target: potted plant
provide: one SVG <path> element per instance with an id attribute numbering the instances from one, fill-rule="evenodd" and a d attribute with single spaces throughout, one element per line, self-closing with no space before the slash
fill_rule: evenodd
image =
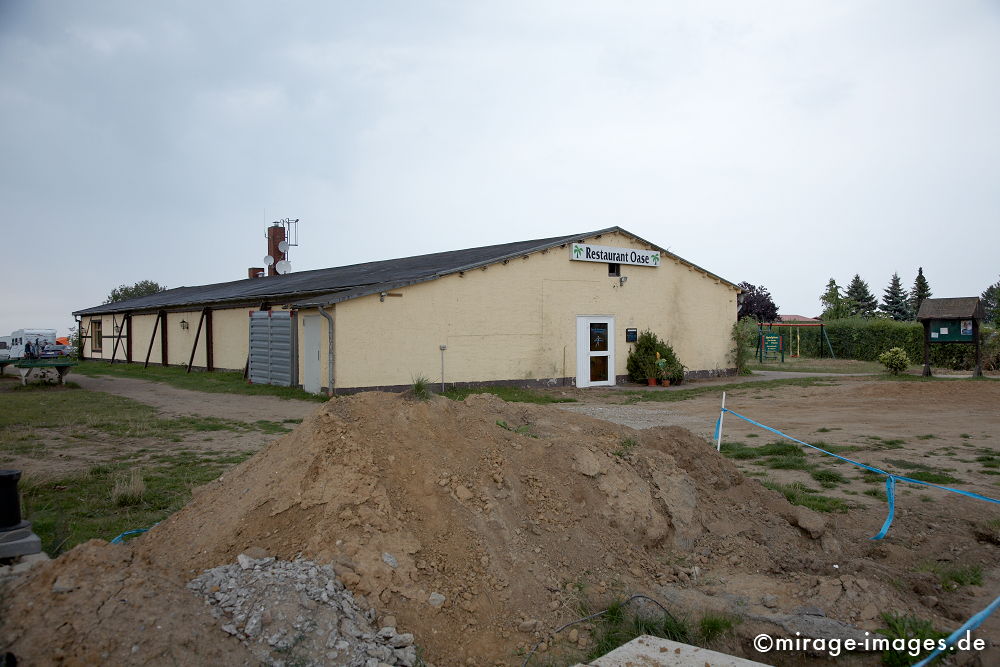
<path id="1" fill-rule="evenodd" d="M 668 359 L 660 357 L 660 353 L 658 351 L 656 363 L 657 369 L 657 376 L 660 380 L 663 386 L 670 386 L 670 373 L 668 369 Z"/>
<path id="2" fill-rule="evenodd" d="M 648 386 L 656 386 L 659 373 L 659 369 L 656 358 L 650 357 L 646 357 L 640 361 L 640 366 L 647 379 Z"/>

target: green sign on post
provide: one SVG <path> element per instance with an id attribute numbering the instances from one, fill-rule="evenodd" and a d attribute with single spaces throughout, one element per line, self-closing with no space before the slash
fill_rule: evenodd
<path id="1" fill-rule="evenodd" d="M 764 359 L 768 358 L 772 359 L 776 359 L 780 356 L 782 363 L 784 360 L 783 348 L 780 334 L 774 333 L 761 333 L 760 360 L 763 364 Z"/>

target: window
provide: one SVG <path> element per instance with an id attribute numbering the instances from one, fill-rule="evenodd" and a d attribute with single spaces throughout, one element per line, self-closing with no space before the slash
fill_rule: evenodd
<path id="1" fill-rule="evenodd" d="M 620 265 L 619 263 L 608 263 L 608 277 L 620 277 L 621 274 Z"/>
<path id="2" fill-rule="evenodd" d="M 102 352 L 102 320 L 91 320 L 91 352 Z"/>

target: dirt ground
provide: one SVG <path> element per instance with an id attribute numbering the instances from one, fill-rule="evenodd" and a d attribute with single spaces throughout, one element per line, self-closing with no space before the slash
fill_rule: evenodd
<path id="1" fill-rule="evenodd" d="M 84 389 L 111 393 L 128 397 L 156 408 L 164 415 L 181 417 L 193 415 L 224 418 L 250 422 L 261 420 L 280 421 L 291 418 L 303 418 L 313 413 L 318 407 L 316 403 L 309 401 L 263 396 L 217 393 L 208 394 L 174 387 L 164 383 L 143 381 L 129 378 L 97 377 L 74 375 L 72 379 Z"/>
<path id="2" fill-rule="evenodd" d="M 899 474 L 906 474 L 906 468 L 891 461 L 916 463 L 949 473 L 965 482 L 957 487 L 987 495 L 998 495 L 1000 476 L 974 459 L 989 452 L 1000 454 L 1000 382 L 889 382 L 863 377 L 827 376 L 820 386 L 759 388 L 752 385 L 727 392 L 726 408 L 813 445 L 853 446 L 859 449 L 843 454 L 849 458 Z M 706 438 L 712 438 L 721 405 L 721 393 L 709 393 L 681 402 L 624 404 L 621 391 L 607 391 L 599 395 L 573 389 L 562 393 L 581 402 L 560 404 L 559 408 L 636 428 L 663 426 L 682 426 Z M 780 439 L 775 435 L 728 414 L 723 421 L 723 440 L 752 446 Z M 864 491 L 871 486 L 856 480 L 824 493 L 856 503 L 875 506 L 880 502 L 870 496 L 853 496 L 846 491 Z M 779 482 L 812 482 L 807 474 L 797 470 L 767 470 L 769 477 Z M 738 462 L 744 472 L 761 472 L 750 462 Z M 861 472 L 844 464 L 835 464 L 841 473 Z M 815 461 L 829 460 L 816 452 Z M 901 494 L 918 492 L 914 489 L 902 489 Z M 940 493 L 929 489 L 920 493 Z"/>
<path id="3" fill-rule="evenodd" d="M 156 408 L 158 416 L 163 418 L 206 417 L 232 420 L 245 423 L 248 427 L 187 433 L 181 442 L 168 442 L 169 450 L 213 454 L 235 454 L 257 451 L 278 436 L 274 433 L 254 426 L 259 420 L 294 426 L 286 420 L 300 420 L 318 410 L 316 402 L 271 397 L 197 392 L 173 387 L 167 384 L 126 378 L 94 377 L 74 375 L 70 379 L 84 389 L 122 396 Z M 146 437 L 114 437 L 83 432 L 79 428 L 45 428 L 43 442 L 38 447 L 23 447 L 8 451 L 0 451 L 0 467 L 22 470 L 33 479 L 52 479 L 86 472 L 91 466 L 126 457 L 141 462 L 147 457 L 163 453 L 166 447 L 162 438 Z M 19 380 L 8 372 L 0 380 L 0 394 L 19 385 Z M 66 391 L 68 397 L 73 390 L 54 387 L 48 391 Z"/>
<path id="4" fill-rule="evenodd" d="M 754 653 L 748 641 L 757 632 L 853 637 L 881 626 L 880 613 L 890 611 L 929 619 L 940 629 L 951 630 L 996 597 L 1000 575 L 999 535 L 987 523 L 1000 517 L 997 505 L 926 487 L 898 489 L 896 520 L 885 541 L 871 542 L 885 516 L 885 502 L 864 492 L 881 486 L 868 483 L 847 463 L 830 465 L 848 480 L 821 493 L 850 503 L 850 511 L 823 515 L 792 505 L 757 479 L 817 486 L 805 471 L 773 469 L 720 457 L 707 439 L 718 415 L 720 395 L 710 392 L 683 402 L 627 404 L 628 394 L 615 390 L 551 389 L 582 402 L 555 406 L 507 404 L 491 396 L 472 396 L 462 404 L 438 398 L 423 403 L 405 395 L 365 394 L 320 405 L 298 428 L 198 492 L 189 505 L 132 545 L 129 558 L 182 584 L 201 569 L 228 562 L 252 546 L 284 559 L 300 554 L 333 565 L 348 586 L 416 636 L 426 658 L 438 665 L 519 664 L 525 651 L 541 640 L 549 663 L 564 664 L 579 655 L 565 636 L 549 637 L 546 630 L 578 617 L 581 598 L 597 606 L 616 595 L 641 591 L 664 601 L 679 615 L 711 610 L 742 620 L 717 648 L 772 664 L 813 664 L 809 656 Z M 948 485 L 996 497 L 998 476 L 979 457 L 1000 456 L 1000 382 L 898 382 L 839 376 L 813 386 L 747 386 L 727 393 L 727 407 L 811 443 L 855 447 L 846 456 L 905 475 L 922 466 L 948 472 L 961 481 Z M 45 662 L 46 648 L 25 629 L 66 603 L 37 579 L 54 576 L 75 550 L 17 585 L 33 593 L 34 610 L 19 605 L 0 636 L 19 636 L 14 647 Z M 777 438 L 727 415 L 723 439 L 755 447 Z M 950 588 L 928 569 L 981 566 L 983 584 Z M 975 634 L 1000 645 L 1000 618 L 993 618 Z M 97 635 L 113 637 L 114 619 L 94 622 Z M 980 664 L 996 664 L 996 652 L 979 655 Z M 859 664 L 877 664 L 877 655 L 855 657 Z M 445 597 L 440 608 L 428 603 L 433 592 Z M 582 631 L 576 643 L 585 647 L 589 633 Z M 87 622 L 73 631 L 86 637 Z M 977 656 L 959 655 L 964 665 Z"/>

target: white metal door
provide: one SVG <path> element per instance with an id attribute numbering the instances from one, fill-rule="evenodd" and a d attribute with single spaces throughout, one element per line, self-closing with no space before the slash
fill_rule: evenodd
<path id="1" fill-rule="evenodd" d="M 303 390 L 312 393 L 321 393 L 321 372 L 320 355 L 322 332 L 322 318 L 318 316 L 305 316 L 303 320 L 303 348 L 302 352 L 303 366 Z"/>
<path id="2" fill-rule="evenodd" d="M 613 386 L 615 382 L 615 337 L 614 318 L 609 316 L 577 316 L 577 387 L 600 386 Z"/>

